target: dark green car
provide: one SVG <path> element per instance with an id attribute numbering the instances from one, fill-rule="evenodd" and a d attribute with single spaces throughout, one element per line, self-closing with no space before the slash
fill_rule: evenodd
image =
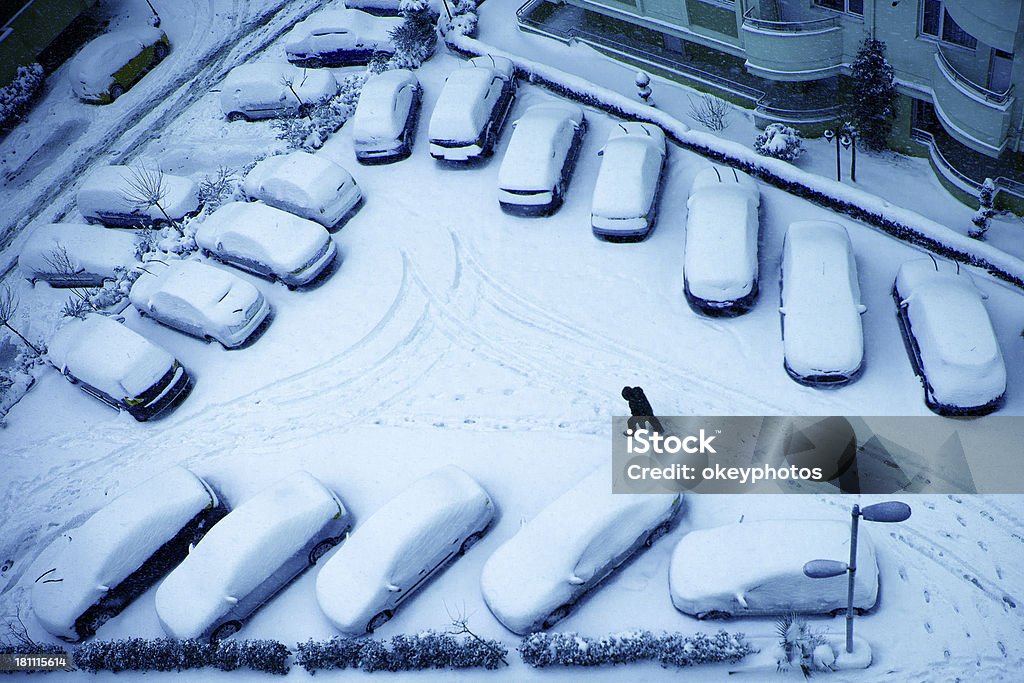
<path id="1" fill-rule="evenodd" d="M 101 104 L 106 104 L 114 101 L 168 55 L 171 46 L 165 32 L 153 27 L 141 26 L 111 32 L 100 36 L 86 45 L 72 60 L 70 68 L 71 85 L 76 95 L 84 101 Z"/>

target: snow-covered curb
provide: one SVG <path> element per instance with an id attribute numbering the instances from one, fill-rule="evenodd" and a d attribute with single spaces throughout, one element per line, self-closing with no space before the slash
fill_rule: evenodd
<path id="1" fill-rule="evenodd" d="M 668 137 L 682 147 L 718 162 L 743 170 L 778 188 L 874 226 L 900 240 L 923 247 L 940 255 L 984 269 L 994 276 L 1024 289 L 1024 261 L 964 235 L 908 209 L 894 205 L 878 196 L 800 169 L 788 162 L 761 156 L 743 145 L 695 130 L 664 112 L 566 72 L 493 47 L 473 38 L 449 33 L 445 38 L 448 48 L 459 55 L 473 57 L 488 54 L 512 59 L 521 76 L 556 93 L 623 118 L 650 122 L 662 127 Z"/>

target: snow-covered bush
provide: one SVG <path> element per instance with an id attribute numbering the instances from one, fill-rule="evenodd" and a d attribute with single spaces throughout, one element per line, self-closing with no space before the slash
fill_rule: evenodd
<path id="1" fill-rule="evenodd" d="M 340 128 L 354 112 L 362 86 L 366 79 L 366 74 L 348 75 L 339 80 L 339 91 L 337 95 L 314 105 L 307 114 L 279 119 L 274 122 L 274 126 L 277 130 L 277 137 L 285 142 L 290 149 L 311 151 L 320 148 L 329 136 Z"/>
<path id="2" fill-rule="evenodd" d="M 801 156 L 804 151 L 800 134 L 795 128 L 779 123 L 773 123 L 766 126 L 764 130 L 755 139 L 754 148 L 761 155 L 792 162 Z"/>
<path id="3" fill-rule="evenodd" d="M 4 418 L 8 412 L 29 390 L 46 367 L 42 357 L 26 349 L 18 354 L 8 367 L 0 368 L 0 427 L 5 426 Z M 0 346 L 7 343 L 6 340 L 0 339 Z"/>
<path id="4" fill-rule="evenodd" d="M 983 240 L 989 227 L 989 220 L 997 213 L 994 207 L 994 199 L 996 188 L 994 182 L 991 178 L 986 178 L 981 187 L 979 197 L 979 207 L 972 218 L 973 227 L 968 233 L 972 238 Z"/>
<path id="5" fill-rule="evenodd" d="M 35 63 L 28 66 L 19 66 L 16 77 L 12 82 L 0 89 L 0 131 L 5 131 L 11 128 L 26 114 L 40 94 L 44 81 L 44 72 L 41 65 Z"/>
<path id="6" fill-rule="evenodd" d="M 117 276 L 114 280 L 107 280 L 101 287 L 83 288 L 71 288 L 71 293 L 64 305 L 62 311 L 62 316 L 84 318 L 89 312 L 103 311 L 112 307 L 127 299 L 132 285 L 139 276 L 141 271 L 134 267 L 120 267 L 115 269 Z"/>
<path id="7" fill-rule="evenodd" d="M 898 94 L 896 89 L 893 68 L 885 58 L 886 46 L 884 42 L 868 38 L 862 43 L 852 67 L 851 90 L 848 97 L 847 108 L 859 138 L 869 149 L 878 150 L 886 148 L 889 134 L 897 115 Z"/>
<path id="8" fill-rule="evenodd" d="M 575 633 L 541 632 L 530 634 L 523 639 L 519 647 L 520 655 L 525 663 L 536 668 L 555 666 L 599 666 L 613 664 L 626 664 L 644 661 L 658 661 L 665 667 L 685 667 L 713 663 L 737 661 L 754 651 L 742 633 L 730 634 L 723 630 L 711 636 L 700 633 L 689 635 L 674 633 L 655 634 L 646 630 L 609 635 L 598 639 L 581 636 Z"/>
<path id="9" fill-rule="evenodd" d="M 436 48 L 437 36 L 437 16 L 426 3 L 415 0 L 408 0 L 402 3 L 402 14 L 404 21 L 389 33 L 395 49 L 394 56 L 390 59 L 391 68 L 416 69 L 433 54 Z"/>
<path id="10" fill-rule="evenodd" d="M 290 668 L 287 662 L 291 652 L 283 643 L 270 640 L 222 641 L 214 646 L 205 641 L 189 640 L 128 638 L 121 640 L 87 642 L 76 647 L 73 654 L 74 662 L 79 669 L 94 673 L 100 671 L 180 671 L 208 667 L 229 671 L 241 668 L 281 675 L 287 674 Z"/>
<path id="11" fill-rule="evenodd" d="M 211 174 L 206 175 L 199 183 L 199 199 L 207 212 L 211 212 L 226 202 L 235 199 L 239 186 L 239 175 L 232 169 L 221 166 L 215 175 Z"/>
<path id="12" fill-rule="evenodd" d="M 776 630 L 779 640 L 776 656 L 777 669 L 781 672 L 787 671 L 795 667 L 799 668 L 805 677 L 810 677 L 814 671 L 828 671 L 834 661 L 834 654 L 824 636 L 810 628 L 806 620 L 790 615 L 785 615 L 776 621 Z"/>
<path id="13" fill-rule="evenodd" d="M 397 635 L 387 641 L 336 637 L 326 641 L 309 641 L 297 644 L 296 663 L 311 673 L 321 670 L 353 668 L 368 672 L 379 671 L 402 671 L 432 669 L 459 669 L 474 668 L 495 669 L 505 663 L 507 649 L 498 641 L 475 638 L 458 638 L 450 634 L 429 631 L 416 635 Z"/>
<path id="14" fill-rule="evenodd" d="M 475 36 L 478 24 L 477 0 L 455 0 L 448 3 L 451 13 L 450 20 L 446 13 L 442 13 L 438 22 L 438 28 L 442 34 L 452 33 L 465 36 Z"/>

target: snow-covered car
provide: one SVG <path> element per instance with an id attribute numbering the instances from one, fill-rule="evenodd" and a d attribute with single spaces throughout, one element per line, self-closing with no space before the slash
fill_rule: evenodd
<path id="1" fill-rule="evenodd" d="M 490 156 L 511 109 L 516 87 L 514 66 L 510 60 L 500 57 L 483 56 L 471 59 L 449 75 L 436 102 L 429 124 L 430 153 L 435 159 L 462 162 Z"/>
<path id="2" fill-rule="evenodd" d="M 645 239 L 654 227 L 658 200 L 667 153 L 664 131 L 651 123 L 623 122 L 613 127 L 604 148 L 598 153 L 603 156 L 592 198 L 591 222 L 593 234 L 600 238 L 615 241 L 632 241 Z"/>
<path id="3" fill-rule="evenodd" d="M 190 178 L 166 173 L 147 166 L 110 165 L 96 169 L 85 178 L 77 192 L 77 207 L 87 223 L 101 223 L 113 227 L 160 227 L 197 214 L 201 208 L 198 187 Z"/>
<path id="4" fill-rule="evenodd" d="M 511 631 L 521 635 L 549 628 L 566 617 L 579 601 L 617 568 L 644 547 L 649 546 L 670 530 L 673 519 L 682 506 L 680 495 L 616 495 L 611 492 L 611 474 L 604 468 L 600 468 L 545 508 L 493 553 L 484 566 L 481 577 L 481 589 L 486 604 L 495 617 Z"/>
<path id="5" fill-rule="evenodd" d="M 82 390 L 118 410 L 125 410 L 137 420 L 144 421 L 153 418 L 187 395 L 191 387 L 191 380 L 187 371 L 171 354 L 112 318 L 96 314 L 81 319 L 75 318 L 67 319 L 50 341 L 47 352 L 48 361 L 71 383 L 79 385 Z"/>
<path id="6" fill-rule="evenodd" d="M 231 202 L 221 206 L 201 223 L 195 235 L 196 243 L 206 256 L 267 278 L 281 281 L 290 288 L 306 285 L 318 277 L 335 260 L 337 248 L 328 231 L 321 225 L 265 204 L 242 202 Z"/>
<path id="7" fill-rule="evenodd" d="M 687 203 L 688 211 L 685 239 L 684 265 L 682 274 L 684 294 L 688 303 L 695 311 L 708 315 L 738 315 L 751 308 L 758 294 L 758 252 L 760 195 L 756 181 L 745 174 L 730 168 L 710 167 L 699 172 L 695 177 Z"/>
<path id="8" fill-rule="evenodd" d="M 417 78 L 410 70 L 394 69 L 370 77 L 362 87 L 351 125 L 353 145 L 357 161 L 361 163 L 389 163 L 409 157 L 412 149 L 421 105 L 422 91 Z"/>
<path id="9" fill-rule="evenodd" d="M 577 104 L 554 102 L 532 105 L 513 125 L 513 132 L 498 173 L 498 194 L 500 207 L 507 212 L 522 215 L 551 215 L 561 206 L 575 165 L 586 128 L 586 122 L 582 108 Z"/>
<path id="10" fill-rule="evenodd" d="M 485 533 L 493 518 L 494 504 L 484 489 L 465 472 L 454 466 L 446 466 L 417 481 L 374 513 L 324 565 L 317 575 L 316 590 L 318 603 L 330 622 L 343 633 L 354 635 L 372 632 L 390 619 L 401 604 L 452 561 L 461 556 Z"/>
<path id="11" fill-rule="evenodd" d="M 237 506 L 213 527 L 158 587 L 155 598 L 156 611 L 162 627 L 169 636 L 180 639 L 195 638 L 217 642 L 237 632 L 251 615 L 344 539 L 351 525 L 350 515 L 337 496 L 309 473 L 300 471 L 286 477 Z"/>
<path id="12" fill-rule="evenodd" d="M 825 579 L 807 577 L 802 570 L 806 562 L 818 559 L 848 561 L 850 554 L 850 522 L 823 520 L 767 520 L 745 522 L 689 532 L 678 542 L 671 557 L 669 575 L 671 599 L 677 609 L 700 619 L 736 616 L 798 613 L 803 614 L 822 614 L 846 612 L 848 579 L 846 574 Z M 871 609 L 878 599 L 879 575 L 874 545 L 862 524 L 858 538 L 853 606 L 859 613 Z"/>
<path id="13" fill-rule="evenodd" d="M 81 49 L 70 62 L 68 73 L 73 92 L 83 101 L 104 104 L 113 102 L 169 54 L 171 44 L 162 30 L 149 26 L 139 26 L 105 33 L 94 39 Z"/>
<path id="14" fill-rule="evenodd" d="M 375 52 L 393 53 L 395 49 L 390 34 L 404 21 L 399 18 L 378 17 L 359 10 L 346 8 L 322 10 L 297 23 L 285 37 L 284 46 L 288 61 L 294 64 L 312 68 L 345 66 L 367 64 Z"/>
<path id="15" fill-rule="evenodd" d="M 337 164 L 321 156 L 300 151 L 272 156 L 258 162 L 246 175 L 242 189 L 250 201 L 260 200 L 269 205 L 318 223 L 329 229 L 340 227 L 358 208 L 362 199 L 361 189 L 348 171 Z"/>
<path id="16" fill-rule="evenodd" d="M 850 382 L 860 373 L 863 364 L 864 346 L 861 316 L 867 309 L 861 302 L 855 257 L 847 231 L 841 225 L 828 221 L 796 221 L 790 225 L 784 240 L 781 276 L 781 313 L 784 366 L 788 374 L 799 383 L 813 386 L 840 385 Z"/>
<path id="17" fill-rule="evenodd" d="M 229 121 L 244 121 L 289 116 L 303 113 L 319 102 L 337 94 L 339 87 L 336 79 L 330 71 L 302 69 L 287 63 L 269 62 L 260 62 L 240 65 L 231 70 L 221 85 L 220 103 L 223 112 Z"/>
<path id="18" fill-rule="evenodd" d="M 226 348 L 235 348 L 244 343 L 268 317 L 271 307 L 261 292 L 251 284 L 224 270 L 192 260 L 178 260 L 162 261 L 153 260 L 143 263 L 141 274 L 130 289 L 129 299 L 142 316 L 147 316 L 167 326 L 208 341 L 217 340 Z"/>
<path id="19" fill-rule="evenodd" d="M 966 272 L 961 273 L 958 265 L 931 259 L 919 259 L 905 262 L 898 271 L 893 290 L 897 313 L 906 348 L 915 372 L 923 383 L 925 400 L 929 409 L 941 415 L 984 415 L 997 410 L 1005 401 L 1006 369 L 1003 357 L 980 291 Z"/>
<path id="20" fill-rule="evenodd" d="M 37 280 L 43 280 L 55 287 L 89 287 L 102 286 L 104 281 L 117 279 L 118 273 L 132 267 L 136 260 L 136 236 L 134 232 L 113 231 L 100 226 L 70 223 L 45 224 L 35 230 L 24 244 L 18 257 L 19 268 L 27 279 L 34 284 Z"/>
<path id="21" fill-rule="evenodd" d="M 31 602 L 38 621 L 47 631 L 65 640 L 75 641 L 92 636 L 101 625 L 118 614 L 183 559 L 190 549 L 226 512 L 213 489 L 189 470 L 175 467 L 118 496 L 76 528 L 65 531 L 54 543 L 56 553 L 52 567 L 42 572 L 32 585 Z"/>

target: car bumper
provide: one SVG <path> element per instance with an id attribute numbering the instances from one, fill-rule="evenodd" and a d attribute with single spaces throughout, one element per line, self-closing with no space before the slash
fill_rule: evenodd
<path id="1" fill-rule="evenodd" d="M 720 300 L 709 300 L 693 294 L 690 289 L 688 281 L 684 278 L 684 295 L 689 306 L 695 311 L 701 314 L 713 317 L 733 317 L 745 313 L 751 309 L 758 294 L 758 286 L 756 280 L 752 286 L 750 292 L 736 299 Z"/>
<path id="2" fill-rule="evenodd" d="M 835 387 L 843 386 L 852 382 L 859 377 L 863 369 L 863 363 L 851 370 L 830 372 L 816 371 L 804 373 L 793 369 L 788 361 L 784 361 L 785 370 L 793 380 L 802 385 L 820 388 Z"/>
<path id="3" fill-rule="evenodd" d="M 355 154 L 357 161 L 364 164 L 383 163 L 403 159 L 409 156 L 411 150 L 407 148 L 399 141 L 395 140 L 391 145 L 382 145 L 378 143 L 370 145 L 366 145 L 354 144 Z"/>
<path id="4" fill-rule="evenodd" d="M 475 143 L 459 147 L 447 147 L 431 143 L 430 146 L 430 154 L 434 159 L 456 162 L 463 162 L 478 158 L 483 154 L 483 149 L 481 145 Z"/>
<path id="5" fill-rule="evenodd" d="M 641 217 L 625 219 L 609 218 L 592 215 L 591 225 L 593 233 L 596 237 L 610 241 L 640 241 L 647 237 L 651 229 L 647 217 Z"/>

